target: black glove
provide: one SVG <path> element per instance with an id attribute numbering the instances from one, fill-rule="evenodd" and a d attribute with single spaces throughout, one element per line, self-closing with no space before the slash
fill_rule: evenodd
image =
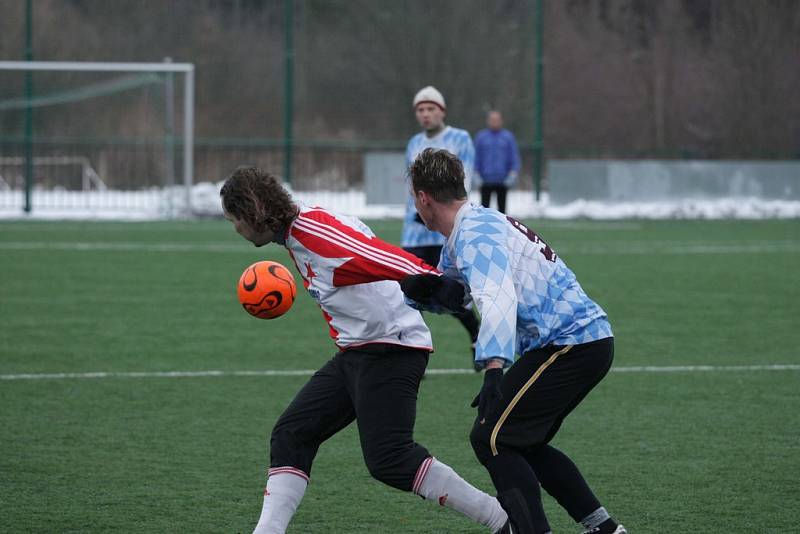
<path id="1" fill-rule="evenodd" d="M 484 377 L 484 382 L 479 394 L 472 400 L 471 407 L 478 407 L 478 415 L 480 419 L 483 419 L 489 414 L 496 411 L 499 403 L 504 399 L 500 388 L 500 384 L 503 377 L 503 369 L 499 368 L 493 368 L 485 370 Z"/>
<path id="2" fill-rule="evenodd" d="M 401 289 L 407 297 L 422 304 L 430 304 L 437 289 L 441 287 L 442 283 L 441 276 L 430 274 L 421 274 L 417 275 L 409 275 L 400 282 Z"/>
<path id="3" fill-rule="evenodd" d="M 437 305 L 452 313 L 458 313 L 464 310 L 464 286 L 453 278 L 431 274 L 409 275 L 400 282 L 401 289 L 407 297 L 423 305 Z"/>

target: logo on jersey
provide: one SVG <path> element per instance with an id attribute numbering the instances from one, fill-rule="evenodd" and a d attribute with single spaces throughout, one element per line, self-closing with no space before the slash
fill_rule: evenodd
<path id="1" fill-rule="evenodd" d="M 307 274 L 306 272 L 305 278 L 311 283 L 314 277 L 318 276 L 317 275 L 313 270 L 311 265 L 310 262 L 306 262 L 305 265 L 307 269 Z"/>
<path id="2" fill-rule="evenodd" d="M 314 278 L 318 276 L 313 270 L 310 262 L 305 262 L 306 272 L 304 276 L 304 284 L 307 290 L 310 295 L 315 301 L 319 303 L 321 295 L 319 290 L 310 288 L 314 281 Z"/>

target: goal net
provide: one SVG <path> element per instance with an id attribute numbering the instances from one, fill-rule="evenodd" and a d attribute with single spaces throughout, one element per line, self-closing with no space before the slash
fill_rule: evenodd
<path id="1" fill-rule="evenodd" d="M 38 215 L 133 218 L 186 216 L 192 214 L 194 99 L 194 68 L 192 64 L 166 62 L 160 63 L 27 62 L 0 61 L 0 212 L 8 214 L 34 212 Z"/>

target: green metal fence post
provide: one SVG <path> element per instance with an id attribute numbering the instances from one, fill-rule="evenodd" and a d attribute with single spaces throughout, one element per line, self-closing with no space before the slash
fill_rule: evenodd
<path id="1" fill-rule="evenodd" d="M 284 27 L 285 43 L 284 102 L 284 179 L 287 183 L 291 183 L 292 179 L 293 137 L 293 76 L 294 58 L 293 35 L 293 0 L 284 0 L 284 7 L 285 22 Z"/>
<path id="2" fill-rule="evenodd" d="M 31 70 L 25 70 L 25 94 L 26 102 L 24 122 L 25 135 L 25 167 L 24 171 L 25 179 L 24 204 L 24 212 L 29 213 L 32 211 L 33 159 L 33 109 L 32 105 L 33 89 L 33 79 Z M 33 61 L 33 39 L 32 30 L 33 26 L 32 17 L 32 0 L 27 0 L 26 5 L 25 30 L 25 48 L 24 57 L 25 61 Z"/>
<path id="3" fill-rule="evenodd" d="M 536 44 L 535 61 L 535 111 L 534 124 L 535 130 L 534 134 L 533 165 L 533 171 L 535 195 L 536 201 L 540 200 L 541 190 L 544 145 L 543 140 L 543 30 L 544 26 L 543 21 L 543 17 L 542 0 L 536 0 L 535 5 L 535 40 Z"/>

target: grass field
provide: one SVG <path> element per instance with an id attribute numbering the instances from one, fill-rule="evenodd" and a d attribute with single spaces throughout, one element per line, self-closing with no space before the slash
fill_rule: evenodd
<path id="1" fill-rule="evenodd" d="M 334 353 L 323 319 L 310 297 L 302 292 L 290 314 L 271 322 L 248 317 L 236 300 L 235 283 L 244 267 L 259 259 L 289 260 L 282 248 L 253 249 L 223 221 L 155 223 L 0 222 L 0 532 L 251 532 L 260 511 L 270 428 L 306 376 L 133 376 L 25 378 L 19 375 L 99 372 L 304 370 L 317 368 Z M 796 532 L 800 485 L 800 220 L 751 222 L 735 221 L 648 222 L 528 221 L 570 265 L 587 290 L 608 312 L 617 337 L 615 369 L 566 422 L 554 443 L 575 459 L 607 508 L 634 533 L 686 532 L 709 533 Z M 319 453 L 306 496 L 289 530 L 293 533 L 485 533 L 453 512 L 373 482 L 363 464 L 353 427 L 327 441 Z M 473 457 L 467 438 L 474 412 L 467 405 L 481 383 L 476 374 L 431 375 L 421 386 L 416 437 L 435 454 L 485 491 L 491 489 L 489 477 Z M 430 368 L 467 368 L 466 335 L 451 317 L 428 316 L 436 347 Z M 555 533 L 581 531 L 551 499 L 544 499 Z M 374 221 L 374 231 L 391 242 L 399 238 L 399 223 Z M 639 366 L 712 366 L 658 372 Z M 785 364 L 790 368 L 719 368 Z"/>

